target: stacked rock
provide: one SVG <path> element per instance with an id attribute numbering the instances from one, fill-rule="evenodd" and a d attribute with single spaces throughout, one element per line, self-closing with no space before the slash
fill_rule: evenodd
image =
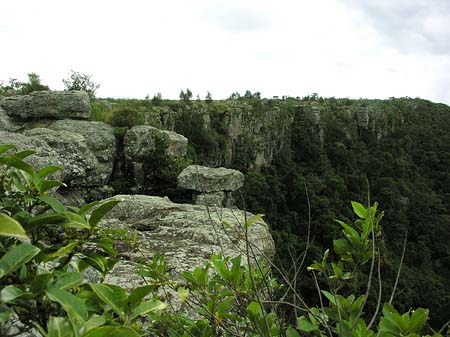
<path id="1" fill-rule="evenodd" d="M 197 205 L 220 206 L 231 208 L 234 203 L 232 196 L 232 192 L 236 191 L 244 185 L 244 176 L 240 171 L 223 167 L 213 168 L 196 165 L 190 165 L 179 174 L 177 181 L 179 187 L 195 191 L 194 192 L 194 200 Z"/>

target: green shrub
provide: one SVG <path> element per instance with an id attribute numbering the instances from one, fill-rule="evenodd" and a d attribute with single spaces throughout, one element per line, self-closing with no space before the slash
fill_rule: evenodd
<path id="1" fill-rule="evenodd" d="M 146 123 L 146 119 L 145 114 L 141 111 L 134 108 L 129 108 L 125 107 L 114 111 L 111 118 L 110 122 L 113 126 L 118 127 L 131 127 L 137 125 L 141 125 Z"/>

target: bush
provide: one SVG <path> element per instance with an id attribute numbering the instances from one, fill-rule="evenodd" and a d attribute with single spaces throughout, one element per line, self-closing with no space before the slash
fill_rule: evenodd
<path id="1" fill-rule="evenodd" d="M 116 127 L 132 127 L 132 126 L 145 124 L 146 120 L 145 114 L 141 111 L 133 108 L 126 108 L 126 107 L 119 110 L 114 111 L 111 120 L 111 124 Z"/>
<path id="2" fill-rule="evenodd" d="M 74 90 L 78 90 L 85 91 L 89 95 L 91 99 L 95 98 L 96 91 L 101 86 L 95 82 L 91 79 L 91 75 L 87 74 L 82 74 L 82 73 L 71 70 L 71 74 L 70 74 L 69 78 L 62 80 L 65 86 L 66 90 L 70 91 Z"/>

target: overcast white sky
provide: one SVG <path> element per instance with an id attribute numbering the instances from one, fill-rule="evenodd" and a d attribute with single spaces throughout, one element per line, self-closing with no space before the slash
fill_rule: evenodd
<path id="1" fill-rule="evenodd" d="M 176 98 L 182 88 L 189 88 L 203 98 L 209 89 L 214 98 L 226 98 L 233 92 L 260 91 L 265 98 L 275 95 L 303 96 L 315 92 L 322 96 L 383 98 L 404 96 L 419 97 L 450 104 L 450 0 L 195 0 L 191 1 L 181 0 L 76 0 L 15 0 L 2 2 L 0 8 L 0 79 L 6 81 L 11 77 L 25 80 L 27 72 L 36 72 L 51 89 L 63 89 L 62 80 L 73 70 L 91 74 L 94 80 L 102 85 L 97 94 L 102 97 L 128 97 L 141 98 L 161 92 L 164 98 Z"/>

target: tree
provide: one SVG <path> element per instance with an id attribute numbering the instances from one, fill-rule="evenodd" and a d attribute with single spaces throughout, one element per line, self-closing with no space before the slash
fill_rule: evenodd
<path id="1" fill-rule="evenodd" d="M 207 94 L 205 99 L 206 103 L 212 103 L 212 96 L 210 92 L 208 91 L 207 90 Z"/>
<path id="2" fill-rule="evenodd" d="M 152 104 L 156 106 L 161 105 L 162 101 L 162 94 L 159 92 L 153 96 L 152 101 L 151 99 Z"/>
<path id="3" fill-rule="evenodd" d="M 89 95 L 91 99 L 95 97 L 96 92 L 100 85 L 95 82 L 91 79 L 91 75 L 87 74 L 82 74 L 82 73 L 71 70 L 71 74 L 70 74 L 69 78 L 62 80 L 65 86 L 65 90 L 71 91 L 78 90 L 85 91 Z"/>
<path id="4" fill-rule="evenodd" d="M 182 89 L 179 96 L 181 100 L 186 101 L 190 101 L 192 97 L 192 91 L 188 88 L 187 88 L 185 93 Z"/>
<path id="5" fill-rule="evenodd" d="M 26 95 L 34 91 L 48 91 L 49 87 L 41 83 L 41 80 L 39 75 L 33 72 L 27 74 L 28 78 L 28 83 L 22 83 L 22 86 L 20 90 L 22 94 Z"/>

